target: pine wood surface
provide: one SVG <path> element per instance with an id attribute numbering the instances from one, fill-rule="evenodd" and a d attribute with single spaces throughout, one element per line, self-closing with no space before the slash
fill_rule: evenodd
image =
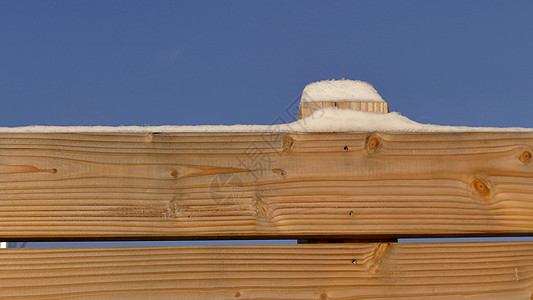
<path id="1" fill-rule="evenodd" d="M 405 237 L 435 235 L 489 235 L 529 234 L 533 232 L 533 165 L 531 161 L 532 133 L 385 134 L 381 133 L 271 133 L 259 134 L 199 133 L 104 134 L 11 134 L 0 134 L 0 240 L 31 239 L 202 238 L 309 237 Z"/>
<path id="2" fill-rule="evenodd" d="M 493 242 L 489 243 L 352 244 L 174 247 L 43 249 L 5 249 L 0 252 L 0 298 L 5 299 L 293 299 L 480 299 L 530 299 L 533 292 L 533 242 Z"/>
<path id="3" fill-rule="evenodd" d="M 318 101 L 316 102 L 301 102 L 299 107 L 299 111 L 297 116 L 297 120 L 305 118 L 311 115 L 316 111 L 323 108 L 334 107 L 341 109 L 349 109 L 361 111 L 380 113 L 389 113 L 389 106 L 387 102 L 376 102 L 354 101 Z"/>

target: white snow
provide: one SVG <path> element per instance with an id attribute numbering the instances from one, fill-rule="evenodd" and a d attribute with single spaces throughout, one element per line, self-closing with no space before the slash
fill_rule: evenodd
<path id="1" fill-rule="evenodd" d="M 307 118 L 292 123 L 277 125 L 216 125 L 182 126 L 171 125 L 167 126 L 122 126 L 118 127 L 104 126 L 33 126 L 10 128 L 0 126 L 0 133 L 148 133 L 152 132 L 195 133 L 207 132 L 236 133 L 281 132 L 375 132 L 402 133 L 433 133 L 466 132 L 533 132 L 533 128 L 506 128 L 451 126 L 443 126 L 417 123 L 395 112 L 385 114 L 333 108 L 324 108 L 317 111 Z"/>
<path id="2" fill-rule="evenodd" d="M 527 128 L 511 127 L 507 128 L 491 127 L 446 126 L 427 124 L 422 124 L 409 119 L 396 112 L 387 113 L 387 114 L 332 108 L 325 108 L 317 111 L 308 118 L 293 123 L 287 124 L 293 126 L 300 123 L 304 126 L 307 132 L 379 132 L 402 133 L 438 133 L 461 132 L 533 132 L 533 128 Z"/>
<path id="3" fill-rule="evenodd" d="M 370 83 L 357 80 L 349 80 L 343 79 L 341 80 L 328 80 L 315 82 L 307 85 L 302 92 L 301 102 L 315 102 L 330 101 L 334 102 L 351 101 L 378 102 L 384 102 L 384 101 L 379 94 Z"/>

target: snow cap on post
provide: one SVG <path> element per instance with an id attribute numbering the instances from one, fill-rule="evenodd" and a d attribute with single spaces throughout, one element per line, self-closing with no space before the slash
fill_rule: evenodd
<path id="1" fill-rule="evenodd" d="M 357 80 L 349 80 L 343 79 L 341 80 L 328 80 L 315 82 L 307 85 L 302 92 L 300 107 L 297 119 L 301 119 L 309 116 L 318 109 L 328 107 L 337 107 L 337 108 L 380 113 L 389 113 L 388 105 L 370 83 Z"/>

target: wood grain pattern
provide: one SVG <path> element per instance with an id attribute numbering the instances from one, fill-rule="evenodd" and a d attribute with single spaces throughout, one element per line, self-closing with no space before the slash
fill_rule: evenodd
<path id="1" fill-rule="evenodd" d="M 297 116 L 297 120 L 305 118 L 312 115 L 316 111 L 320 109 L 330 107 L 334 107 L 342 109 L 349 109 L 361 111 L 381 113 L 389 113 L 389 106 L 387 102 L 379 102 L 357 101 L 315 101 L 313 102 L 301 102 L 299 107 L 299 111 Z"/>
<path id="2" fill-rule="evenodd" d="M 154 134 L 0 134 L 0 240 L 28 239 L 135 238 L 198 238 L 297 237 L 301 238 L 331 236 L 342 237 L 402 237 L 436 235 L 533 234 L 533 166 L 530 162 L 533 143 L 533 133 L 384 134 L 376 133 L 252 134 L 198 133 Z"/>
<path id="3" fill-rule="evenodd" d="M 154 247 L 140 248 L 19 249 L 8 249 L 0 251 L 0 298 L 5 299 L 257 299 L 494 299 L 531 299 L 533 291 L 533 242 L 500 242 L 496 243 L 433 243 L 411 244 L 343 244 L 263 246 Z"/>

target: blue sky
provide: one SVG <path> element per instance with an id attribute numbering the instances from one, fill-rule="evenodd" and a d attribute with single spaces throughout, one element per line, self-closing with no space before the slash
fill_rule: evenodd
<path id="1" fill-rule="evenodd" d="M 449 125 L 533 127 L 533 99 L 531 92 L 533 81 L 533 1 L 41 1 L 0 1 L 0 126 L 58 125 L 268 124 L 279 117 L 290 120 L 285 110 L 300 94 L 306 84 L 317 80 L 346 78 L 370 81 L 390 105 L 392 111 L 397 111 L 419 122 Z"/>
<path id="2" fill-rule="evenodd" d="M 373 84 L 392 109 L 418 121 L 452 125 L 533 127 L 531 87 L 533 83 L 533 1 L 195 1 L 0 1 L 0 98 L 2 102 L 0 126 L 47 125 L 267 124 L 275 120 L 300 93 L 307 83 L 323 79 L 342 78 L 366 80 Z"/>

